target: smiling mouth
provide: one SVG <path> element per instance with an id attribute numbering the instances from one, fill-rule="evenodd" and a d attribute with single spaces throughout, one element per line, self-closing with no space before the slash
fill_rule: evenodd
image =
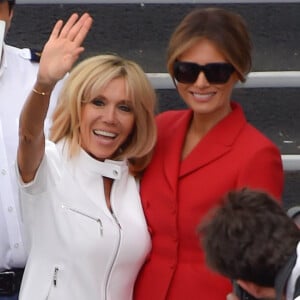
<path id="1" fill-rule="evenodd" d="M 203 93 L 191 92 L 192 95 L 196 98 L 202 100 L 200 99 L 204 100 L 208 99 L 214 95 L 216 94 L 213 92 L 207 93 Z"/>
<path id="2" fill-rule="evenodd" d="M 110 138 L 114 138 L 118 135 L 114 133 L 101 130 L 93 130 L 93 133 L 98 136 L 106 137 Z"/>

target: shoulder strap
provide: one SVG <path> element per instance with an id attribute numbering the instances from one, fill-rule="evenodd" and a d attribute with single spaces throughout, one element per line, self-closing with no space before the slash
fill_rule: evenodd
<path id="1" fill-rule="evenodd" d="M 31 61 L 39 63 L 40 61 L 41 55 L 41 51 L 34 49 L 29 49 L 30 51 L 31 57 L 30 59 Z"/>
<path id="2" fill-rule="evenodd" d="M 41 51 L 31 48 L 22 48 L 22 49 L 11 47 L 17 51 L 18 51 L 20 57 L 21 57 L 26 60 L 28 60 L 32 62 L 39 63 L 40 61 L 41 55 Z"/>

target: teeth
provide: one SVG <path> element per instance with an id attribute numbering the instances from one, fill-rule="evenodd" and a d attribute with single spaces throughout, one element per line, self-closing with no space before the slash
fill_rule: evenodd
<path id="1" fill-rule="evenodd" d="M 115 135 L 117 134 L 109 132 L 101 130 L 94 130 L 94 133 L 97 135 L 99 135 L 113 138 L 117 136 Z"/>
<path id="2" fill-rule="evenodd" d="M 198 93 L 193 93 L 193 94 L 195 97 L 204 99 L 213 95 L 213 93 L 202 94 Z"/>

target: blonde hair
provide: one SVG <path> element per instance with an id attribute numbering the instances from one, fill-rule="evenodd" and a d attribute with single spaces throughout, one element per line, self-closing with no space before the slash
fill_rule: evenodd
<path id="1" fill-rule="evenodd" d="M 156 141 L 155 111 L 156 107 L 156 94 L 143 70 L 134 62 L 120 57 L 116 55 L 99 55 L 84 60 L 75 67 L 71 72 L 64 85 L 56 108 L 53 115 L 53 123 L 50 134 L 50 139 L 55 142 L 65 138 L 69 146 L 69 157 L 76 155 L 79 151 L 81 142 L 80 137 L 81 110 L 83 104 L 88 102 L 98 95 L 99 90 L 103 89 L 111 80 L 118 78 L 124 78 L 126 82 L 128 97 L 133 101 L 133 110 L 135 118 L 135 124 L 132 132 L 125 143 L 122 147 L 122 151 L 118 151 L 109 159 L 120 160 L 127 159 L 129 164 L 129 170 L 135 176 L 141 174 L 150 161 L 152 152 Z"/>
<path id="2" fill-rule="evenodd" d="M 245 77 L 250 71 L 252 63 L 251 53 L 252 47 L 249 33 L 246 26 L 245 22 L 241 16 L 237 14 L 221 8 L 206 8 L 204 9 L 196 9 L 191 12 L 182 20 L 173 33 L 169 42 L 167 54 L 167 68 L 172 78 L 174 79 L 174 73 L 173 69 L 174 63 L 178 58 L 181 55 L 199 41 L 204 39 L 212 42 L 225 57 L 234 67 L 241 82 L 245 82 Z"/>

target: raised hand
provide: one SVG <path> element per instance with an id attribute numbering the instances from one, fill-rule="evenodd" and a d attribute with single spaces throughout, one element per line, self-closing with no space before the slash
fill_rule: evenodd
<path id="1" fill-rule="evenodd" d="M 82 44 L 90 29 L 92 24 L 92 19 L 88 13 L 83 14 L 80 18 L 76 13 L 71 15 L 65 25 L 61 19 L 56 23 L 48 40 L 44 47 L 41 57 L 37 82 L 46 86 L 53 87 L 57 81 L 63 78 L 66 73 L 70 71 L 73 65 L 84 50 Z"/>

